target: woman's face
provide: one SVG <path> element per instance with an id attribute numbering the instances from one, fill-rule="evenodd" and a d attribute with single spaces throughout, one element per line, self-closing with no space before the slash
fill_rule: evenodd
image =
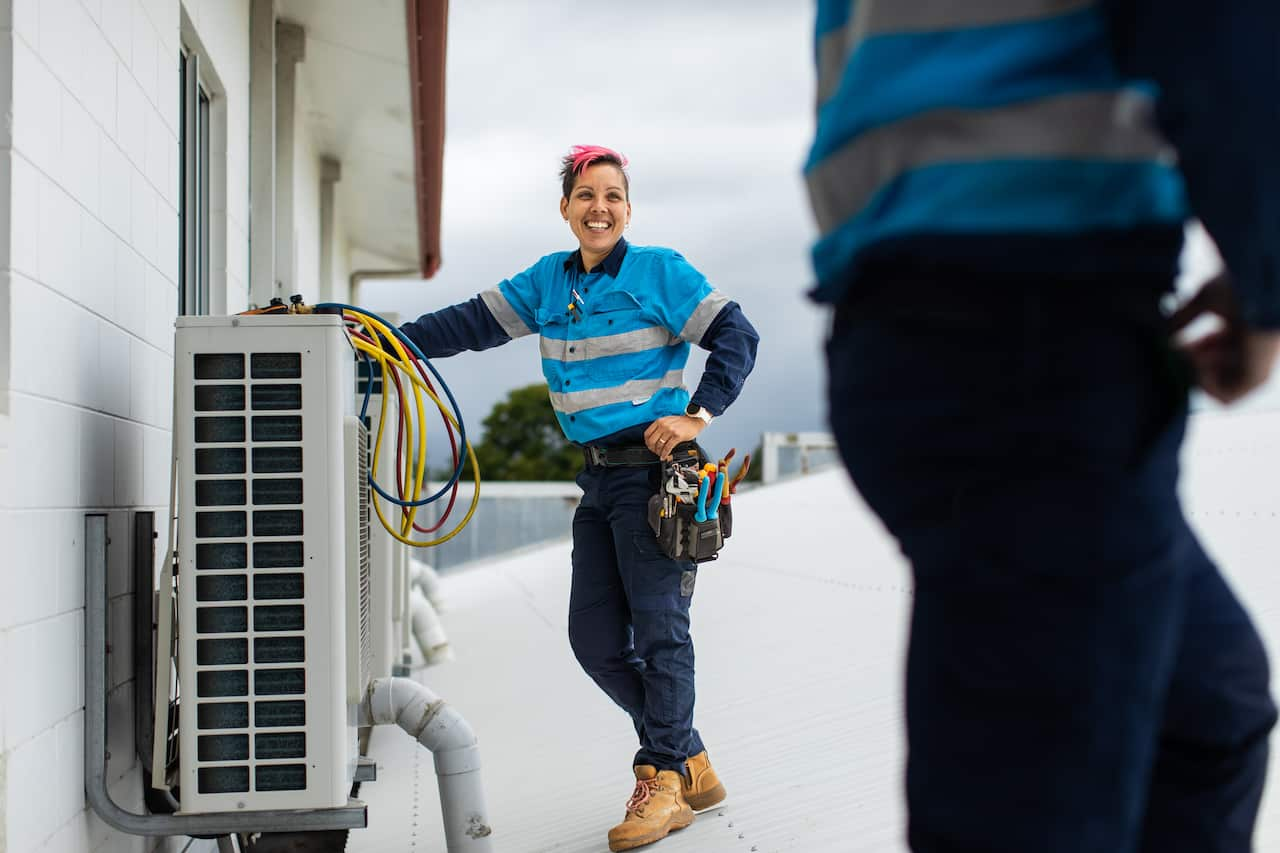
<path id="1" fill-rule="evenodd" d="M 587 167 L 577 178 L 569 197 L 561 200 L 561 212 L 577 238 L 584 255 L 597 261 L 609 253 L 620 237 L 630 218 L 631 209 L 621 171 L 614 164 L 598 163 Z"/>

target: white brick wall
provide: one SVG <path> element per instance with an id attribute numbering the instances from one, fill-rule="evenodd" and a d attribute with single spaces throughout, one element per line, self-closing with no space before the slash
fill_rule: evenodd
<path id="1" fill-rule="evenodd" d="M 178 260 L 178 56 L 182 42 L 179 0 L 0 0 L 0 78 L 12 74 L 12 123 L 0 125 L 0 202 L 7 233 L 0 235 L 0 294 L 8 294 L 8 313 L 0 306 L 11 355 L 5 416 L 0 405 L 0 542 L 6 543 L 0 599 L 0 772 L 3 819 L 0 850 L 55 852 L 179 850 L 183 844 L 133 838 L 112 830 L 85 809 L 83 791 L 84 673 L 84 513 L 108 511 L 109 552 L 109 774 L 118 803 L 137 811 L 142 800 L 133 739 L 132 633 L 134 604 L 130 553 L 134 510 L 155 509 L 161 528 L 168 498 L 173 318 L 176 312 Z M 227 189 L 218 200 L 229 243 L 221 270 L 231 284 L 229 304 L 238 311 L 247 295 L 248 0 L 200 3 L 192 21 L 222 86 L 227 133 L 216 153 L 227 160 Z"/>
<path id="2" fill-rule="evenodd" d="M 185 38 L 197 40 L 216 86 L 211 154 L 224 168 L 211 193 L 212 235 L 223 247 L 211 256 L 215 307 L 242 311 L 248 300 L 249 0 L 46 0 L 0 0 L 0 81 L 12 72 L 12 123 L 0 122 L 0 341 L 8 334 L 10 369 L 0 360 L 0 537 L 5 546 L 0 599 L 0 805 L 0 850 L 48 853 L 176 853 L 187 840 L 144 840 L 117 833 L 85 809 L 83 796 L 84 670 L 84 514 L 90 510 L 108 515 L 109 747 L 108 777 L 117 803 L 140 811 L 140 776 L 134 759 L 132 518 L 136 509 L 155 509 L 161 536 L 169 483 L 173 320 L 177 303 L 179 130 L 178 54 Z M 297 129 L 298 266 L 309 301 L 318 296 L 318 151 L 302 124 Z M 344 283 L 350 261 L 345 233 L 336 233 L 335 274 Z M 196 842 L 190 853 L 213 850 L 212 842 Z M 0 115 L 10 107 L 0 84 Z"/>

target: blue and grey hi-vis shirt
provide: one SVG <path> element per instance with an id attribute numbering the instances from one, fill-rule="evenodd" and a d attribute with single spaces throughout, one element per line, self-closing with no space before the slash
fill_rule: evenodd
<path id="1" fill-rule="evenodd" d="M 1176 266 L 1184 220 L 1194 213 L 1217 242 L 1236 286 L 1246 320 L 1259 328 L 1280 328 L 1280 110 L 1274 105 L 1280 70 L 1274 54 L 1280 7 L 1272 0 L 1245 0 L 1228 8 L 1185 0 L 818 0 L 815 53 L 818 70 L 818 127 L 805 172 L 821 234 L 813 252 L 819 301 L 838 302 L 863 272 L 887 258 L 897 270 L 916 262 L 937 269 L 969 265 L 986 276 L 1006 272 L 1032 281 L 1037 273 L 1171 278 Z"/>
<path id="2" fill-rule="evenodd" d="M 677 252 L 666 248 L 633 246 L 621 238 L 609 256 L 593 270 L 583 270 L 578 251 L 548 254 L 528 269 L 469 301 L 431 313 L 400 327 L 429 358 L 445 357 L 463 350 L 484 350 L 528 334 L 539 333 L 542 364 L 554 410 L 565 435 L 573 442 L 588 443 L 621 435 L 636 441 L 632 430 L 663 416 L 682 414 L 691 398 L 682 378 L 691 343 L 711 351 L 702 378 L 691 400 L 718 416 L 736 399 L 753 365 L 759 337 L 738 306 L 715 288 Z"/>
<path id="3" fill-rule="evenodd" d="M 817 17 L 818 123 L 805 172 L 821 236 L 813 250 L 818 299 L 837 302 L 870 260 L 897 250 L 899 255 L 944 256 L 976 238 L 993 235 L 1035 236 L 1043 260 L 1053 238 L 1112 230 L 1163 226 L 1179 238 L 1187 212 L 1184 186 L 1171 147 L 1156 129 L 1149 88 L 1120 74 L 1111 56 L 1107 25 L 1097 3 L 1089 0 L 972 0 L 968 3 L 907 0 L 821 0 Z M 981 239 L 977 245 L 991 265 L 993 249 Z"/>

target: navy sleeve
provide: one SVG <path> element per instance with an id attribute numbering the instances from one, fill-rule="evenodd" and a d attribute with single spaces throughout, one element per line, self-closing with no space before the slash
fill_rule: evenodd
<path id="1" fill-rule="evenodd" d="M 400 330 L 419 347 L 427 358 L 441 358 L 454 355 L 464 350 L 480 351 L 508 343 L 512 338 L 503 328 L 479 295 L 466 302 L 457 304 L 422 316 L 415 321 L 401 325 Z"/>
<path id="2" fill-rule="evenodd" d="M 1156 119 L 1177 150 L 1192 209 L 1217 244 L 1233 280 L 1246 322 L 1257 328 L 1280 329 L 1280 137 L 1280 61 L 1277 57 L 1280 7 L 1274 0 L 1237 0 L 1218 6 L 1194 0 L 1103 0 L 1109 21 L 1117 64 L 1124 75 L 1153 80 L 1159 88 Z"/>
<path id="3" fill-rule="evenodd" d="M 758 334 L 737 303 L 730 301 L 719 312 L 699 341 L 701 347 L 710 351 L 701 380 L 691 399 L 693 404 L 706 408 L 712 415 L 719 416 L 735 401 L 754 365 L 759 338 Z"/>

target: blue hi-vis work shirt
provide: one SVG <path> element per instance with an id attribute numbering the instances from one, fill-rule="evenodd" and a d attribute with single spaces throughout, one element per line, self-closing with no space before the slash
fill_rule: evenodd
<path id="1" fill-rule="evenodd" d="M 705 277 L 676 252 L 667 248 L 633 246 L 620 239 L 609 256 L 593 270 L 583 270 L 577 251 L 553 253 L 468 302 L 433 312 L 400 327 L 429 358 L 448 356 L 465 349 L 480 351 L 528 334 L 538 333 L 542 366 L 557 419 L 569 440 L 584 444 L 620 434 L 664 416 L 682 414 L 691 397 L 682 380 L 692 342 L 712 351 L 692 401 L 718 416 L 735 400 L 754 364 L 758 336 L 737 305 L 709 284 Z"/>
<path id="2" fill-rule="evenodd" d="M 1107 16 L 1099 3 L 1086 0 L 981 0 L 947 3 L 906 0 L 819 0 L 816 27 L 818 78 L 818 128 L 804 172 L 821 234 L 812 252 L 819 301 L 837 302 L 873 259 L 890 255 L 947 261 L 949 253 L 975 252 L 987 271 L 1002 264 L 1061 272 L 1082 264 L 1113 271 L 1118 266 L 1099 256 L 1109 250 L 1091 236 L 1134 232 L 1155 235 L 1150 245 L 1118 249 L 1152 256 L 1119 263 L 1126 270 L 1172 271 L 1188 212 L 1187 193 L 1172 144 L 1157 127 L 1152 82 L 1121 70 L 1112 53 Z"/>

